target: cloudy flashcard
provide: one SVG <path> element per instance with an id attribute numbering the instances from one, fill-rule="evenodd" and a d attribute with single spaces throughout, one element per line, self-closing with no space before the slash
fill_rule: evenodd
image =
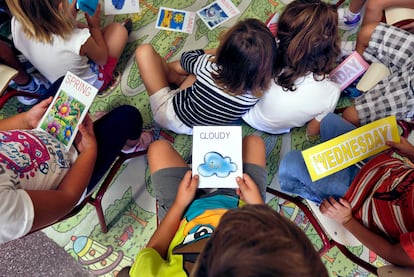
<path id="1" fill-rule="evenodd" d="M 105 14 L 108 15 L 114 14 L 114 15 L 118 14 L 122 14 L 139 13 L 140 9 L 139 4 L 139 0 L 105 0 L 104 2 Z"/>
<path id="2" fill-rule="evenodd" d="M 198 16 L 200 17 L 203 22 L 207 25 L 209 29 L 213 29 L 218 26 L 222 24 L 231 18 L 240 13 L 236 6 L 229 0 L 217 0 L 209 5 L 197 11 Z"/>
<path id="3" fill-rule="evenodd" d="M 237 188 L 236 177 L 241 176 L 243 171 L 242 164 L 242 133 L 241 126 L 194 126 L 193 131 L 193 140 L 192 163 L 193 175 L 198 174 L 200 179 L 199 188 Z"/>
<path id="4" fill-rule="evenodd" d="M 194 28 L 196 13 L 192 12 L 162 7 L 160 7 L 156 23 L 156 28 L 160 29 L 187 33 L 191 34 L 193 31 L 193 26 Z"/>

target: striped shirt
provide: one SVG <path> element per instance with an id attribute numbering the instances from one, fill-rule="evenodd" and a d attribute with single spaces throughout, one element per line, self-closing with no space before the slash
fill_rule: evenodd
<path id="1" fill-rule="evenodd" d="M 385 154 L 381 154 L 369 161 L 360 171 L 352 183 L 344 198 L 351 203 L 353 214 L 357 220 L 361 222 L 369 229 L 383 236 L 387 237 L 393 242 L 399 242 L 409 257 L 414 260 L 414 169 L 400 160 L 389 156 Z"/>
<path id="2" fill-rule="evenodd" d="M 212 55 L 204 54 L 204 50 L 195 50 L 184 52 L 181 57 L 180 63 L 184 70 L 198 77 L 192 86 L 177 93 L 173 99 L 173 107 L 179 119 L 185 124 L 190 127 L 198 125 L 222 125 L 233 124 L 240 120 L 241 116 L 257 103 L 258 99 L 248 92 L 242 95 L 233 96 L 224 92 L 221 88 L 217 87 L 211 74 L 217 70 L 217 65 L 211 62 Z"/>

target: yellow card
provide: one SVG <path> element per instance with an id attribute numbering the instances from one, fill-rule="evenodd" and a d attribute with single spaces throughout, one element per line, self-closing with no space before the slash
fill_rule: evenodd
<path id="1" fill-rule="evenodd" d="M 365 125 L 361 127 L 301 152 L 313 182 L 331 174 L 339 171 L 364 159 L 391 147 L 386 145 L 386 141 L 394 141 L 399 142 L 400 138 L 395 116 L 390 116 Z"/>

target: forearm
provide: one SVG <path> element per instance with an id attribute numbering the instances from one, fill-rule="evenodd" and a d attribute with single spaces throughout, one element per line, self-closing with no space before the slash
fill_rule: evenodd
<path id="1" fill-rule="evenodd" d="M 167 257 L 167 252 L 170 244 L 173 238 L 177 231 L 183 215 L 184 211 L 186 207 L 182 207 L 174 203 L 168 211 L 166 215 L 147 244 L 147 247 L 155 249 L 164 259 Z"/>
<path id="2" fill-rule="evenodd" d="M 52 223 L 59 219 L 71 211 L 75 205 L 76 205 L 88 184 L 93 170 L 96 157 L 96 151 L 89 150 L 81 153 L 78 158 L 64 178 L 56 190 L 37 190 L 27 191 L 32 201 L 35 215 L 32 229 L 37 229 Z"/>
<path id="3" fill-rule="evenodd" d="M 414 263 L 403 250 L 400 244 L 393 244 L 381 236 L 371 231 L 359 222 L 353 217 L 349 221 L 342 225 L 352 233 L 359 241 L 371 250 L 388 261 L 394 264 L 398 265 L 409 266 L 413 266 Z"/>
<path id="4" fill-rule="evenodd" d="M 27 112 L 23 112 L 25 113 L 20 113 L 8 118 L 1 120 L 0 121 L 0 129 L 1 131 L 5 131 L 19 129 L 31 129 L 31 127 L 28 122 L 26 116 L 27 116 Z"/>

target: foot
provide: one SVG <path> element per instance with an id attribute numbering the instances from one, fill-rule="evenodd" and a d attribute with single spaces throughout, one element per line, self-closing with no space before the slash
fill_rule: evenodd
<path id="1" fill-rule="evenodd" d="M 354 16 L 347 14 L 346 10 L 343 8 L 339 8 L 338 11 L 338 28 L 343 30 L 348 31 L 358 27 L 359 24 L 361 20 L 361 16 L 359 13 Z"/>
<path id="2" fill-rule="evenodd" d="M 48 80 L 41 75 L 39 74 L 32 74 L 32 79 L 30 83 L 24 86 L 17 86 L 17 90 L 24 92 L 32 93 L 38 96 L 41 96 L 47 93 L 48 88 L 50 87 L 50 84 Z M 39 101 L 38 97 L 32 98 L 34 97 L 24 96 L 18 96 L 17 98 L 19 102 L 25 105 L 33 105 Z"/>
<path id="3" fill-rule="evenodd" d="M 127 154 L 142 151 L 148 149 L 149 145 L 154 141 L 154 135 L 152 131 L 151 130 L 147 130 L 142 132 L 140 138 L 136 140 L 128 140 L 124 147 L 123 146 L 122 152 L 126 153 Z"/>
<path id="4" fill-rule="evenodd" d="M 126 19 L 126 20 L 122 22 L 122 24 L 126 29 L 128 33 L 128 37 L 132 31 L 133 25 L 132 20 L 129 18 Z"/>

